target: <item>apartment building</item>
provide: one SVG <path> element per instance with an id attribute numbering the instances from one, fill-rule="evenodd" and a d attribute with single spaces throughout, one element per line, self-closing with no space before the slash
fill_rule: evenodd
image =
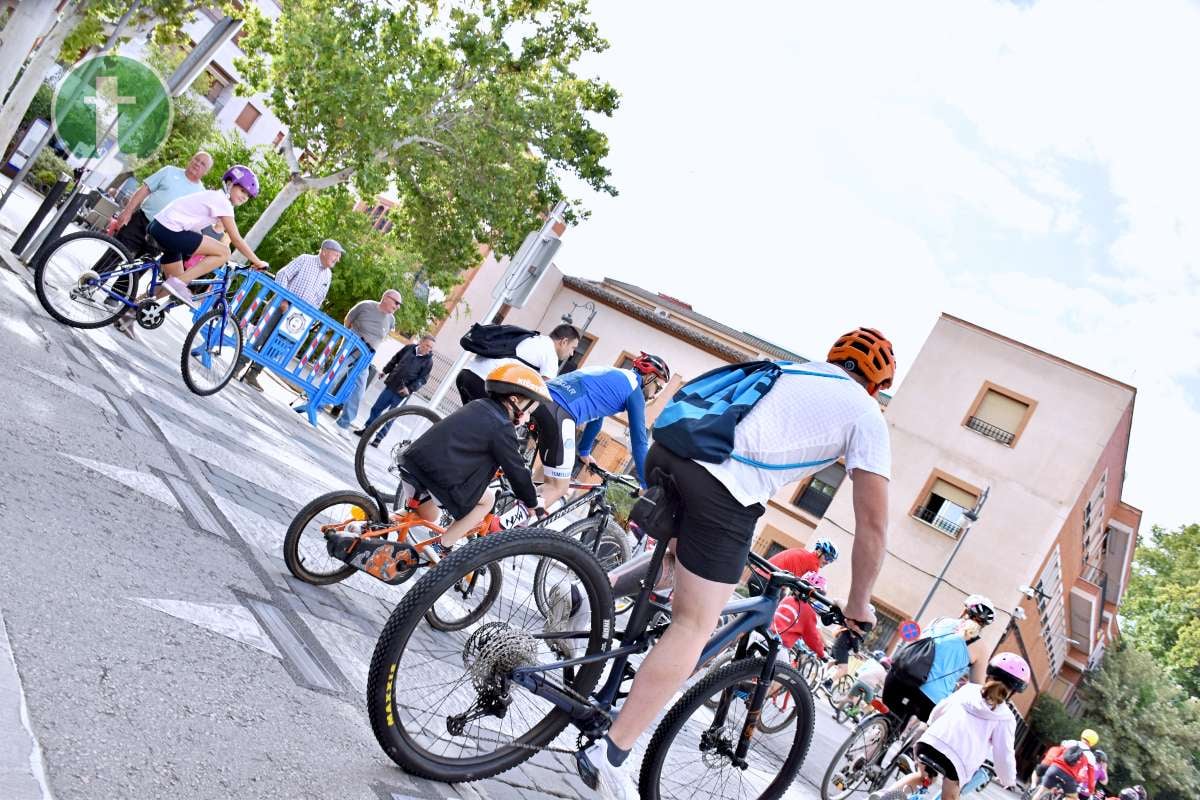
<path id="1" fill-rule="evenodd" d="M 873 598 L 881 620 L 877 642 L 891 644 L 899 621 L 912 618 L 925 625 L 937 616 L 957 615 L 967 593 L 984 593 L 998 605 L 998 621 L 984 630 L 987 644 L 1023 653 L 1033 667 L 1034 689 L 1016 699 L 1022 713 L 1042 691 L 1070 703 L 1083 673 L 1099 661 L 1106 645 L 1118 635 L 1116 615 L 1130 572 L 1141 512 L 1121 500 L 1136 391 L 1133 387 L 958 318 L 943 313 L 886 409 L 893 450 L 888 552 Z M 837 492 L 842 472 L 832 469 L 812 481 L 823 495 L 834 489 L 816 531 L 848 551 L 854 543 L 851 491 Z M 831 586 L 845 586 L 849 579 L 848 558 L 827 569 Z M 791 545 L 795 538 L 767 527 L 759 546 Z M 967 516 L 986 490 L 987 498 L 973 526 Z"/>
<path id="2" fill-rule="evenodd" d="M 234 62 L 244 54 L 240 47 L 245 31 L 240 31 L 220 48 L 201 74 L 205 77 L 206 90 L 203 97 L 212 109 L 218 128 L 225 132 L 235 131 L 251 146 L 262 145 L 279 146 L 288 130 L 269 108 L 267 95 L 259 93 L 246 97 L 237 96 L 237 86 L 244 81 Z M 190 41 L 180 43 L 189 49 L 205 37 L 222 16 L 215 8 L 203 8 L 196 13 L 195 18 L 184 25 L 184 32 Z M 255 4 L 265 16 L 276 20 L 281 14 L 281 3 L 274 0 L 255 0 Z M 130 42 L 122 48 L 122 53 L 133 58 L 144 58 L 146 45 L 144 39 L 139 38 Z"/>

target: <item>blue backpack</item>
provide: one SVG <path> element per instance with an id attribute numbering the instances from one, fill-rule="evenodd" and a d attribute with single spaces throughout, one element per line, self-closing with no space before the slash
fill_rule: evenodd
<path id="1" fill-rule="evenodd" d="M 782 375 L 804 375 L 828 379 L 849 380 L 845 376 L 829 374 L 797 368 L 793 362 L 761 360 L 719 367 L 696 378 L 681 387 L 657 418 L 653 427 L 653 439 L 680 457 L 710 463 L 720 463 L 730 459 L 763 469 L 778 470 L 797 469 L 833 463 L 836 459 L 790 464 L 767 464 L 734 454 L 734 434 L 737 425 L 771 389 Z"/>

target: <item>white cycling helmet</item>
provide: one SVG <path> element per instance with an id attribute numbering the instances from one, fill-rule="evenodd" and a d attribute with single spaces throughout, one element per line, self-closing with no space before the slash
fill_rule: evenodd
<path id="1" fill-rule="evenodd" d="M 996 614 L 994 605 L 990 599 L 985 596 L 978 594 L 971 594 L 962 602 L 969 616 L 974 619 L 982 625 L 987 625 L 994 621 Z"/>

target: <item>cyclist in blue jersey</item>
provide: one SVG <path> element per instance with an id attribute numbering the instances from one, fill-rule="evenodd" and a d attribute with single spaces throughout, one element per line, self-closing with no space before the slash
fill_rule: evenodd
<path id="1" fill-rule="evenodd" d="M 613 367 L 587 367 L 568 373 L 548 382 L 549 393 L 556 405 L 540 404 L 531 416 L 537 427 L 539 453 L 542 457 L 545 482 L 543 489 L 543 503 L 546 508 L 568 492 L 577 449 L 580 460 L 592 464 L 591 450 L 606 417 L 623 412 L 627 414 L 634 460 L 639 482 L 646 487 L 645 460 L 649 445 L 645 421 L 645 408 L 670 380 L 670 370 L 665 360 L 643 352 L 628 369 Z M 576 446 L 575 425 L 585 426 Z"/>

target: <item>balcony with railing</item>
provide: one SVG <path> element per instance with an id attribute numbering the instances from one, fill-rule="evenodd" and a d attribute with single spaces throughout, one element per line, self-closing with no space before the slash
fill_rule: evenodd
<path id="1" fill-rule="evenodd" d="M 1014 433 L 1007 431 L 988 422 L 976 416 L 972 416 L 967 420 L 966 427 L 984 436 L 992 439 L 1006 446 L 1011 445 L 1015 437 Z"/>
<path id="2" fill-rule="evenodd" d="M 960 518 L 951 518 L 940 515 L 938 509 L 920 506 L 913 513 L 914 517 L 955 538 L 959 536 L 964 528 Z"/>

